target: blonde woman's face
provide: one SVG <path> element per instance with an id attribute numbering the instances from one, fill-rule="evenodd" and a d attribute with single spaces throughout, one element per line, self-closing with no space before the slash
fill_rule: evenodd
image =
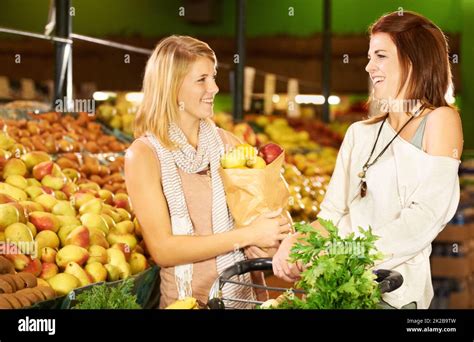
<path id="1" fill-rule="evenodd" d="M 213 114 L 213 105 L 214 97 L 219 90 L 216 84 L 215 79 L 216 71 L 214 63 L 209 59 L 205 57 L 200 57 L 191 65 L 190 70 L 184 79 L 178 93 L 178 107 L 181 119 L 191 118 L 200 119 L 210 118 Z"/>
<path id="2" fill-rule="evenodd" d="M 388 33 L 377 33 L 371 36 L 368 54 L 369 61 L 365 69 L 369 74 L 374 90 L 373 94 L 375 98 L 380 100 L 385 99 L 403 98 L 404 88 L 397 97 L 397 92 L 399 87 L 400 81 L 404 82 L 406 80 L 401 80 L 401 68 L 397 52 L 397 48 L 390 37 Z"/>

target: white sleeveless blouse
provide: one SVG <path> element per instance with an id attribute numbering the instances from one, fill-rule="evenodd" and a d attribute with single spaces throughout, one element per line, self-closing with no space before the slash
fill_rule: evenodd
<path id="1" fill-rule="evenodd" d="M 324 219 L 331 220 L 338 226 L 342 237 L 351 232 L 358 233 L 359 226 L 365 229 L 371 226 L 374 234 L 380 236 L 375 246 L 387 257 L 376 268 L 392 269 L 402 273 L 405 282 L 399 289 L 383 295 L 383 299 L 392 306 L 398 308 L 415 301 L 418 308 L 428 308 L 433 296 L 429 258 L 431 251 L 431 243 L 455 214 L 459 202 L 460 194 L 458 171 L 460 161 L 453 158 L 429 155 L 400 137 L 396 138 L 387 150 L 366 173 L 367 194 L 363 199 L 360 195 L 360 179 L 358 175 L 367 160 L 382 122 L 371 124 L 356 122 L 349 127 L 338 155 L 336 166 L 318 216 Z M 396 133 L 387 121 L 385 123 L 371 161 L 376 157 Z"/>

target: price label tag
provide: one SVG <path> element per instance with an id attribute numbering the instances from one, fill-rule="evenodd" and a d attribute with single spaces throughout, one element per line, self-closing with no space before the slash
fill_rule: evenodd
<path id="1" fill-rule="evenodd" d="M 6 99 L 10 99 L 11 97 L 10 85 L 8 77 L 0 76 L 0 98 Z"/>
<path id="2" fill-rule="evenodd" d="M 266 74 L 265 76 L 264 89 L 264 113 L 267 114 L 272 114 L 273 110 L 273 95 L 275 94 L 276 86 L 276 75 L 274 74 Z"/>
<path id="3" fill-rule="evenodd" d="M 22 99 L 27 100 L 31 100 L 35 98 L 36 96 L 36 91 L 34 81 L 31 79 L 22 79 L 21 82 L 21 95 Z"/>
<path id="4" fill-rule="evenodd" d="M 297 118 L 301 116 L 300 108 L 299 104 L 296 103 L 296 96 L 298 95 L 299 91 L 299 83 L 297 79 L 291 78 L 293 79 L 289 79 L 287 88 L 288 96 L 288 117 L 293 118 Z"/>

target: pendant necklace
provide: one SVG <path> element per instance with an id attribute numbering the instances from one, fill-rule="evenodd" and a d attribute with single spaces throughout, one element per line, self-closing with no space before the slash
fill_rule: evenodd
<path id="1" fill-rule="evenodd" d="M 419 115 L 424 108 L 423 104 L 413 115 L 402 127 L 390 141 L 382 150 L 372 162 L 369 162 L 374 152 L 379 138 L 384 124 L 388 116 L 388 112 L 384 119 L 378 131 L 376 139 L 374 145 L 367 161 L 364 165 L 361 172 L 357 175 L 361 178 L 360 189 L 360 194 L 362 198 L 366 196 L 367 192 L 366 173 L 369 168 L 376 163 L 378 159 L 379 159 L 401 132 L 407 125 L 410 121 Z"/>

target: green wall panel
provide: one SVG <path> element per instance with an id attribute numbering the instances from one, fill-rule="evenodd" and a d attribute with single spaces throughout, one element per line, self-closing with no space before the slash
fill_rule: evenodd
<path id="1" fill-rule="evenodd" d="M 474 15 L 474 1 L 470 0 L 463 0 L 462 7 L 462 20 L 461 53 L 460 57 L 462 81 L 463 90 L 462 95 L 461 114 L 463 123 L 464 139 L 464 149 L 474 149 L 474 63 L 474 27 L 473 23 Z"/>
<path id="2" fill-rule="evenodd" d="M 159 36 L 174 33 L 185 34 L 230 36 L 234 35 L 235 0 L 220 0 L 219 15 L 214 24 L 204 26 L 188 24 L 179 14 L 179 9 L 184 3 L 179 0 L 73 0 L 75 15 L 73 24 L 75 32 L 97 36 L 116 35 L 126 35 Z M 462 23 L 458 19 L 462 17 L 461 0 L 333 0 L 333 32 L 338 33 L 361 33 L 367 30 L 368 25 L 384 13 L 396 10 L 400 7 L 422 13 L 437 23 L 440 27 L 448 32 L 461 32 Z M 307 36 L 322 31 L 322 0 L 247 0 L 247 31 L 249 37 L 284 34 L 299 36 Z M 49 0 L 1 0 L 0 5 L 0 25 L 41 32 L 46 22 Z"/>

